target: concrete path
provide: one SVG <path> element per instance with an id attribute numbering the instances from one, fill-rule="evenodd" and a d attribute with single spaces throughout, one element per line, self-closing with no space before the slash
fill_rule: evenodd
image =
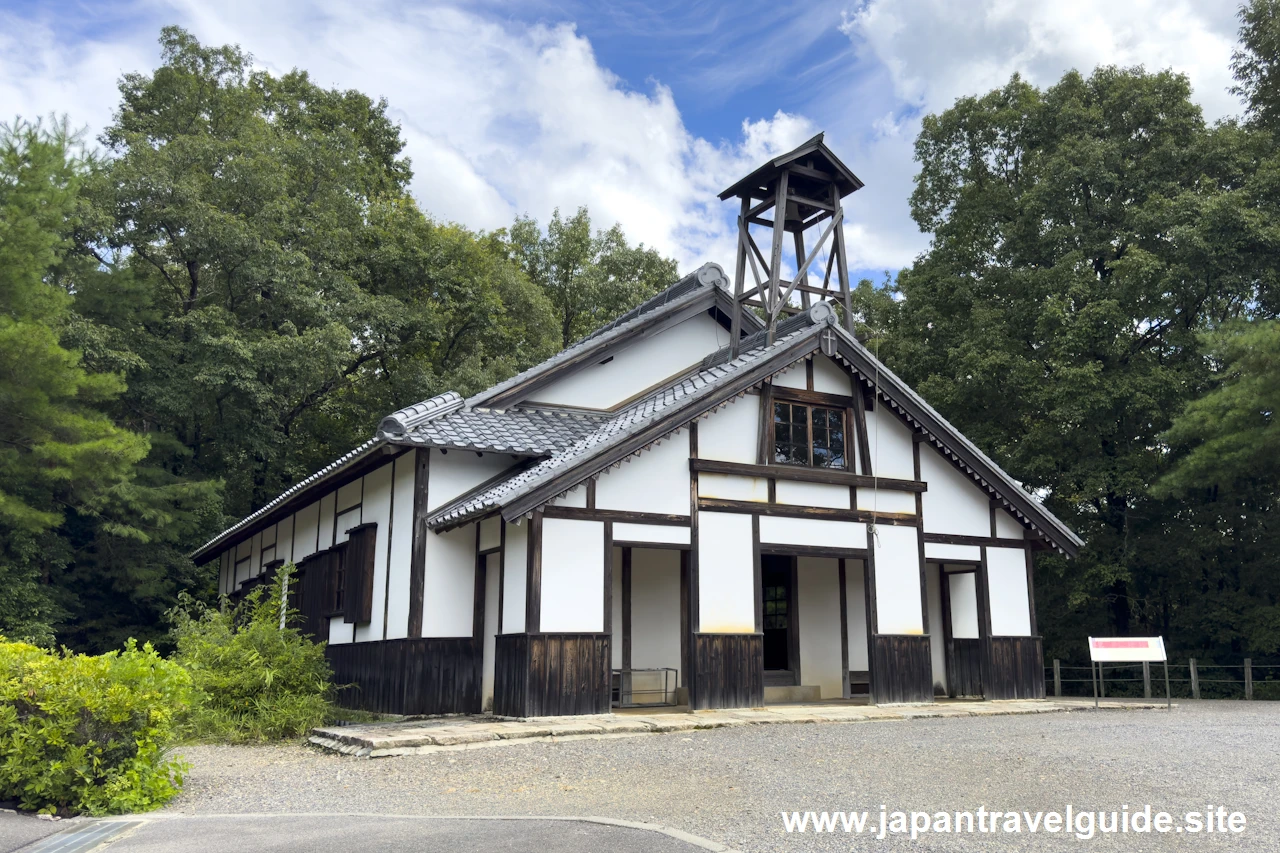
<path id="1" fill-rule="evenodd" d="M 382 853 L 423 853 L 430 850 L 451 853 L 547 853 L 595 853 L 605 850 L 621 853 L 700 853 L 729 850 L 722 845 L 672 830 L 598 818 L 441 818 L 377 815 L 269 815 L 257 814 L 189 817 L 143 816 L 114 820 L 89 821 L 38 842 L 21 853 L 87 853 L 109 842 L 109 853 L 188 853 L 268 851 L 272 853 L 349 853 L 354 850 L 376 850 Z"/>
<path id="2" fill-rule="evenodd" d="M 515 742 L 616 737 L 769 724 L 846 723 L 956 717 L 1018 715 L 1076 711 L 1093 708 L 1093 700 L 1058 699 L 1054 700 L 956 701 L 920 705 L 874 706 L 850 703 L 780 705 L 763 708 L 690 712 L 681 708 L 643 713 L 633 709 L 614 714 L 517 719 L 456 715 L 314 729 L 310 742 L 335 752 L 362 757 L 384 757 L 497 746 Z M 1099 707 L 1109 710 L 1164 709 L 1164 704 L 1105 699 Z"/>

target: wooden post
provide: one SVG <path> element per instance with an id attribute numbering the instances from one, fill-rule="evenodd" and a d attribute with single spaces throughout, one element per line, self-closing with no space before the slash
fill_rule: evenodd
<path id="1" fill-rule="evenodd" d="M 1062 698 L 1061 668 L 1059 659 L 1053 659 L 1053 672 L 1054 694 L 1056 698 Z"/>
<path id="2" fill-rule="evenodd" d="M 1253 700 L 1253 684 L 1252 675 L 1251 658 L 1244 658 L 1244 678 L 1245 700 Z"/>
<path id="3" fill-rule="evenodd" d="M 1144 661 L 1142 665 L 1143 667 L 1144 698 L 1149 700 L 1152 696 L 1151 687 L 1151 681 L 1150 662 Z"/>
<path id="4" fill-rule="evenodd" d="M 1197 666 L 1195 658 L 1190 658 L 1189 663 L 1192 697 L 1195 701 L 1200 699 L 1200 691 Z"/>

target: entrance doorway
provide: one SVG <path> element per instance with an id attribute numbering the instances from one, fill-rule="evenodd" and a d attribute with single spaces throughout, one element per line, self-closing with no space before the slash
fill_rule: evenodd
<path id="1" fill-rule="evenodd" d="M 763 655 L 766 686 L 794 686 L 797 660 L 795 607 L 794 560 L 789 556 L 763 555 L 761 559 L 761 574 L 763 614 Z"/>
<path id="2" fill-rule="evenodd" d="M 977 565 L 943 564 L 940 572 L 948 695 L 952 697 L 982 697 L 982 648 L 980 624 L 983 618 Z"/>

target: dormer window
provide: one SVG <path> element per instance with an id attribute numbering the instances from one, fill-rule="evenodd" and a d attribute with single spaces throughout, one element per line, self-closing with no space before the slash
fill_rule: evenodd
<path id="1" fill-rule="evenodd" d="M 774 404 L 774 445 L 773 462 L 780 464 L 808 465 L 812 467 L 846 469 L 846 410 L 777 400 Z"/>

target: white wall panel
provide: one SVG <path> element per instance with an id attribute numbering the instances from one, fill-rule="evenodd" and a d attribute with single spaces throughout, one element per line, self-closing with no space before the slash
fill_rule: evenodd
<path id="1" fill-rule="evenodd" d="M 504 552 L 504 590 L 503 594 L 502 633 L 517 633 L 525 630 L 527 565 L 528 522 L 518 525 L 506 524 Z"/>
<path id="2" fill-rule="evenodd" d="M 729 335 L 711 317 L 700 313 L 670 328 L 628 344 L 625 348 L 617 351 L 607 361 L 586 367 L 531 394 L 530 400 L 541 403 L 599 409 L 612 408 L 639 393 L 687 370 L 700 362 L 702 358 L 728 343 Z"/>
<path id="3" fill-rule="evenodd" d="M 598 632 L 604 629 L 603 592 L 604 566 L 604 527 L 603 522 L 553 518 L 544 518 L 542 530 L 540 631 L 545 632 Z"/>
<path id="4" fill-rule="evenodd" d="M 751 394 L 735 399 L 724 408 L 719 409 L 706 418 L 698 422 L 698 457 L 704 459 L 754 464 L 757 460 L 759 423 L 760 417 L 760 396 Z"/>
<path id="5" fill-rule="evenodd" d="M 428 533 L 426 550 L 423 619 L 423 637 L 456 637 L 473 636 L 474 588 L 476 564 L 476 535 L 474 523 L 442 533 Z"/>
<path id="6" fill-rule="evenodd" d="M 299 510 L 295 515 L 294 540 L 293 558 L 295 563 L 317 552 L 320 503 L 316 502 Z M 328 547 L 327 541 L 323 547 Z"/>
<path id="7" fill-rule="evenodd" d="M 928 489 L 923 495 L 923 523 L 926 532 L 947 533 L 985 537 L 990 536 L 990 500 L 987 494 L 929 445 L 921 444 L 921 477 L 928 485 Z"/>
<path id="8" fill-rule="evenodd" d="M 670 667 L 679 671 L 681 654 L 680 627 L 680 553 L 673 550 L 643 549 L 632 549 L 632 667 L 636 669 Z M 659 679 L 657 685 L 634 684 L 635 689 L 661 689 Z M 620 556 L 614 565 L 614 577 L 620 577 Z M 656 696 L 639 696 L 639 700 L 648 701 Z M 620 614 L 615 617 L 615 626 L 620 618 Z"/>
<path id="9" fill-rule="evenodd" d="M 901 634 L 918 635 L 923 633 L 920 586 L 920 562 L 915 527 L 879 525 L 875 536 L 871 537 L 875 551 L 875 584 L 878 630 L 880 634 Z"/>
<path id="10" fill-rule="evenodd" d="M 875 411 L 866 412 L 872 472 L 881 477 L 905 479 L 914 479 L 914 464 L 912 432 L 888 406 L 883 400 L 878 400 Z"/>
<path id="11" fill-rule="evenodd" d="M 670 514 L 688 515 L 690 510 L 689 489 L 689 439 L 687 431 L 680 431 L 616 468 L 609 469 L 598 478 L 596 488 L 596 507 L 603 509 Z"/>
<path id="12" fill-rule="evenodd" d="M 987 548 L 989 596 L 991 608 L 991 627 L 993 636 L 1031 636 L 1030 619 L 1026 573 L 1026 557 L 1023 549 Z"/>
<path id="13" fill-rule="evenodd" d="M 348 509 L 338 512 L 335 521 L 334 544 L 345 542 L 349 540 L 349 531 L 363 523 L 364 511 L 362 504 Z"/>
<path id="14" fill-rule="evenodd" d="M 818 392 L 850 396 L 852 392 L 851 376 L 844 368 L 825 356 L 817 355 L 814 359 L 814 390 Z"/>
<path id="15" fill-rule="evenodd" d="M 337 492 L 336 502 L 336 509 L 339 513 L 352 507 L 361 502 L 363 493 L 363 486 L 362 479 L 357 479 L 339 488 Z"/>
<path id="16" fill-rule="evenodd" d="M 865 487 L 857 488 L 858 509 L 873 510 L 880 512 L 909 514 L 914 515 L 916 510 L 914 493 L 888 490 L 883 488 L 876 489 Z"/>
<path id="17" fill-rule="evenodd" d="M 319 506 L 318 550 L 323 550 L 332 546 L 335 541 L 335 515 L 334 508 L 336 494 L 331 492 L 320 499 Z"/>
<path id="18" fill-rule="evenodd" d="M 945 695 L 947 686 L 945 658 L 944 626 L 941 595 L 940 576 L 940 566 L 935 563 L 926 563 L 926 575 L 930 644 L 933 678 L 936 694 Z"/>
<path id="19" fill-rule="evenodd" d="M 622 649 L 623 640 L 622 601 L 623 590 L 622 577 L 622 549 L 618 547 L 613 547 L 612 602 L 611 667 L 617 669 L 622 667 Z"/>
<path id="20" fill-rule="evenodd" d="M 957 545 L 925 542 L 925 554 L 927 559 L 936 560 L 954 560 L 978 562 L 981 558 L 981 550 L 979 546 Z"/>
<path id="21" fill-rule="evenodd" d="M 219 560 L 219 594 L 230 594 L 233 589 L 233 577 L 232 573 L 233 559 L 233 552 L 229 549 L 221 552 Z"/>
<path id="22" fill-rule="evenodd" d="M 809 545 L 847 549 L 861 549 L 867 547 L 866 525 L 862 523 L 805 518 L 791 518 L 763 515 L 760 519 L 760 539 L 762 543 Z"/>
<path id="23" fill-rule="evenodd" d="M 846 560 L 846 603 L 848 623 L 849 665 L 851 671 L 867 671 L 869 667 L 869 658 L 867 642 L 867 616 L 865 592 L 865 563 L 860 560 Z"/>
<path id="24" fill-rule="evenodd" d="M 797 561 L 797 593 L 799 616 L 799 647 L 802 681 L 804 685 L 819 686 L 822 699 L 840 698 L 843 694 L 840 605 L 839 594 L 839 560 L 829 558 L 799 557 Z"/>
<path id="25" fill-rule="evenodd" d="M 553 506 L 580 508 L 585 508 L 587 505 L 587 497 L 585 485 L 581 485 L 566 493 L 563 497 L 559 497 L 549 502 Z"/>
<path id="26" fill-rule="evenodd" d="M 976 573 L 972 572 L 947 574 L 951 612 L 952 637 L 956 639 L 978 639 L 980 635 L 979 630 Z"/>
<path id="27" fill-rule="evenodd" d="M 454 450 L 447 452 L 433 448 L 429 464 L 428 510 L 434 510 L 452 501 L 459 496 L 511 467 L 517 461 L 511 455 L 491 453 L 478 454 L 472 451 Z"/>
<path id="28" fill-rule="evenodd" d="M 772 384 L 781 387 L 803 390 L 807 389 L 806 358 L 802 358 L 793 364 L 781 374 L 776 374 L 772 380 Z"/>
<path id="29" fill-rule="evenodd" d="M 295 516 L 291 515 L 279 522 L 278 529 L 276 558 L 294 562 L 293 551 L 293 533 Z"/>
<path id="30" fill-rule="evenodd" d="M 357 626 L 355 640 L 359 642 L 382 640 L 384 636 L 385 611 L 388 604 L 387 597 L 388 556 L 390 543 L 393 475 L 393 463 L 389 462 L 368 473 L 364 478 L 362 522 L 377 524 L 374 546 L 374 575 L 373 580 L 371 618 L 369 623 Z"/>
<path id="31" fill-rule="evenodd" d="M 354 642 L 354 625 L 345 622 L 344 616 L 338 615 L 330 619 L 330 627 L 328 645 L 340 645 Z"/>
<path id="32" fill-rule="evenodd" d="M 698 565 L 700 631 L 706 633 L 752 633 L 755 629 L 755 580 L 751 515 L 716 512 L 699 512 Z"/>
<path id="33" fill-rule="evenodd" d="M 501 531 L 502 519 L 496 515 L 480 521 L 479 548 L 483 551 L 499 547 L 501 540 Z"/>
<path id="34" fill-rule="evenodd" d="M 825 484 L 783 480 L 779 479 L 776 484 L 776 497 L 778 503 L 793 505 L 846 509 L 850 509 L 850 487 Z"/>
<path id="35" fill-rule="evenodd" d="M 751 501 L 764 503 L 768 501 L 768 486 L 767 479 L 759 477 L 751 477 L 701 472 L 698 481 L 699 497 Z"/>
<path id="36" fill-rule="evenodd" d="M 486 558 L 484 617 L 482 648 L 482 683 L 481 687 L 482 711 L 492 711 L 496 665 L 496 636 L 498 630 L 501 554 L 491 553 Z"/>
<path id="37" fill-rule="evenodd" d="M 1012 516 L 1006 511 L 1002 509 L 998 509 L 995 513 L 996 521 L 996 535 L 1001 538 L 1023 539 L 1025 535 L 1025 528 Z"/>
<path id="38" fill-rule="evenodd" d="M 254 534 L 251 540 L 251 548 L 249 570 L 249 576 L 253 577 L 259 574 L 261 569 L 262 532 L 259 532 Z"/>
<path id="39" fill-rule="evenodd" d="M 615 541 L 624 542 L 642 542 L 689 545 L 691 540 L 689 527 L 678 526 L 622 523 L 614 522 L 613 537 Z"/>
<path id="40" fill-rule="evenodd" d="M 407 637 L 410 602 L 409 590 L 412 555 L 414 487 L 415 478 L 416 454 L 424 451 L 409 451 L 395 460 L 394 483 L 394 496 L 389 541 L 386 638 L 391 639 Z"/>

